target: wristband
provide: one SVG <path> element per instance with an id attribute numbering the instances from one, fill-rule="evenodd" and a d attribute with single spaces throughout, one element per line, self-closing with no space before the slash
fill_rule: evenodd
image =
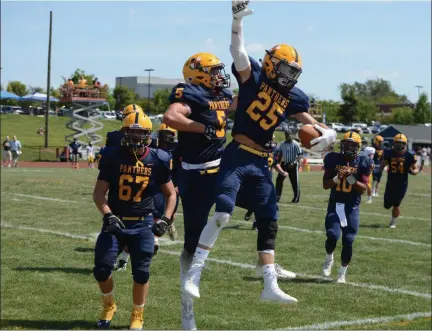
<path id="1" fill-rule="evenodd" d="M 340 181 L 337 175 L 332 179 L 335 184 L 339 184 L 339 180 Z"/>
<path id="2" fill-rule="evenodd" d="M 352 175 L 349 175 L 346 179 L 347 182 L 351 185 L 353 185 L 357 183 L 357 179 Z"/>
<path id="3" fill-rule="evenodd" d="M 166 225 L 171 225 L 172 222 L 171 219 L 163 215 L 160 219 L 161 220 L 165 222 L 166 223 L 168 224 Z"/>

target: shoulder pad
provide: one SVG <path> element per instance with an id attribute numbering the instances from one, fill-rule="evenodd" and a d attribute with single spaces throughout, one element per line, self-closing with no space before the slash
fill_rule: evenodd
<path id="1" fill-rule="evenodd" d="M 164 162 L 169 162 L 169 160 L 171 157 L 171 155 L 167 152 L 161 149 L 156 149 L 156 152 L 158 159 Z"/>
<path id="2" fill-rule="evenodd" d="M 208 105 L 208 103 L 201 87 L 186 83 L 180 83 L 173 88 L 169 99 L 171 103 L 180 102 L 187 103 L 185 104 L 192 103 L 199 104 Z"/>
<path id="3" fill-rule="evenodd" d="M 250 56 L 249 55 L 249 59 L 251 66 L 252 73 L 253 72 L 261 72 L 261 66 L 255 59 Z M 238 72 L 235 67 L 235 66 L 234 62 L 231 67 L 231 70 L 234 75 L 237 76 Z"/>
<path id="4" fill-rule="evenodd" d="M 294 87 L 290 90 L 289 95 L 290 101 L 288 107 L 290 111 L 299 112 L 307 112 L 309 108 L 309 97 L 300 89 L 296 87 Z"/>
<path id="5" fill-rule="evenodd" d="M 233 94 L 232 91 L 227 88 L 226 88 L 222 90 L 223 95 L 231 100 L 233 98 Z"/>

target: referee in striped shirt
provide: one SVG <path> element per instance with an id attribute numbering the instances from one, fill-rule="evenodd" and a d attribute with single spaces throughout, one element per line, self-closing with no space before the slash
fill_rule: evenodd
<path id="1" fill-rule="evenodd" d="M 294 203 L 298 203 L 300 198 L 299 173 L 299 168 L 300 160 L 302 156 L 303 152 L 300 146 L 296 141 L 292 139 L 291 130 L 286 128 L 285 133 L 285 141 L 281 143 L 279 147 L 278 164 L 276 165 L 276 169 L 279 173 L 276 179 L 276 193 L 278 203 L 282 194 L 283 186 L 284 179 L 289 176 L 290 181 L 293 189 L 294 197 L 292 201 Z"/>

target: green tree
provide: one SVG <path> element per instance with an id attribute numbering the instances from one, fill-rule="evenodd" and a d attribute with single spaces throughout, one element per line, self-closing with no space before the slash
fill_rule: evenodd
<path id="1" fill-rule="evenodd" d="M 122 109 L 126 106 L 130 104 L 137 103 L 137 100 L 135 92 L 131 89 L 128 88 L 124 86 L 116 86 L 113 91 L 113 97 L 115 101 L 115 109 L 118 110 Z"/>
<path id="2" fill-rule="evenodd" d="M 341 119 L 339 113 L 340 115 L 340 109 L 341 105 L 340 102 L 335 101 L 331 100 L 316 100 L 316 102 L 322 106 L 322 110 L 326 115 L 326 122 L 328 123 L 335 122 L 339 122 Z"/>
<path id="3" fill-rule="evenodd" d="M 395 108 L 392 110 L 392 114 L 393 118 L 392 119 L 395 124 L 404 124 L 408 125 L 414 123 L 414 117 L 413 110 L 409 107 L 397 107 L 399 108 Z"/>
<path id="4" fill-rule="evenodd" d="M 359 100 L 356 109 L 354 116 L 354 120 L 360 122 L 369 123 L 374 120 L 376 119 L 376 117 L 378 110 L 374 101 L 368 100 Z"/>
<path id="5" fill-rule="evenodd" d="M 162 89 L 155 91 L 152 101 L 152 111 L 153 111 L 157 114 L 162 114 L 166 111 L 170 104 L 169 97 L 171 93 L 171 89 Z"/>
<path id="6" fill-rule="evenodd" d="M 81 78 L 82 77 L 86 79 L 88 84 L 92 84 L 93 80 L 97 77 L 93 74 L 88 74 L 83 70 L 78 68 L 78 69 L 75 70 L 73 74 L 72 73 L 70 77 L 76 85 L 77 84 L 78 84 Z"/>
<path id="7" fill-rule="evenodd" d="M 58 87 L 57 89 L 53 87 L 50 87 L 50 96 L 57 98 L 60 98 L 60 90 Z"/>
<path id="8" fill-rule="evenodd" d="M 348 123 L 354 122 L 355 113 L 360 101 L 358 96 L 356 95 L 355 88 L 346 84 L 341 84 L 341 91 L 343 103 L 339 109 L 339 116 L 343 122 Z"/>
<path id="9" fill-rule="evenodd" d="M 8 83 L 7 87 L 7 91 L 10 92 L 14 93 L 19 96 L 24 96 L 27 94 L 28 94 L 27 88 L 25 84 L 19 81 L 12 81 Z"/>
<path id="10" fill-rule="evenodd" d="M 27 88 L 29 94 L 32 94 L 37 92 L 40 93 L 45 93 L 44 89 L 42 87 L 36 86 L 30 86 L 30 84 Z"/>
<path id="11" fill-rule="evenodd" d="M 418 101 L 415 106 L 414 115 L 414 122 L 417 123 L 428 123 L 430 122 L 431 114 L 431 105 L 428 101 L 428 97 L 426 93 L 422 93 L 420 96 Z"/>

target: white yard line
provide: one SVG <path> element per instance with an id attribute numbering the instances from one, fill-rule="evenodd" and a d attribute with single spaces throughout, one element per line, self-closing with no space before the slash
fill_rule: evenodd
<path id="1" fill-rule="evenodd" d="M 418 292 L 404 289 L 390 288 L 385 286 L 363 283 L 348 282 L 344 285 L 347 285 L 369 289 L 374 290 L 378 290 L 387 292 L 392 293 L 396 293 L 410 295 L 412 296 L 430 299 L 432 298 L 432 294 Z M 92 235 L 78 235 L 65 232 L 49 230 L 47 229 L 31 227 L 16 225 L 8 224 L 3 222 L 0 224 L 2 228 L 11 228 L 21 230 L 26 230 L 50 234 L 71 238 L 75 239 L 88 240 L 94 240 L 96 236 Z M 251 264 L 247 264 L 235 262 L 228 260 L 218 259 L 212 258 L 208 258 L 207 260 L 215 263 L 229 265 L 247 269 L 253 269 L 257 266 Z M 321 279 L 326 281 L 330 281 L 329 278 L 318 276 L 298 273 L 297 275 L 304 278 Z M 163 249 L 159 249 L 158 253 L 159 252 L 177 256 L 180 256 L 180 252 L 172 251 Z M 182 243 L 178 241 L 173 243 Z"/>
<path id="2" fill-rule="evenodd" d="M 425 317 L 429 317 L 432 315 L 431 312 L 415 312 L 415 313 L 400 315 L 382 317 L 362 319 L 349 321 L 350 320 L 337 321 L 331 322 L 327 322 L 320 324 L 311 324 L 293 328 L 276 329 L 281 331 L 286 330 L 297 330 L 326 329 L 335 329 L 339 328 L 343 326 L 349 326 L 362 325 L 382 323 L 390 322 L 399 320 L 403 321 L 412 320 L 418 318 Z"/>
<path id="3" fill-rule="evenodd" d="M 431 247 L 432 245 L 430 244 L 399 239 L 388 238 L 365 236 L 361 235 L 357 235 L 357 238 L 379 241 L 395 243 L 406 244 L 416 246 Z M 12 193 L 14 195 L 33 199 L 40 200 L 52 201 L 56 202 L 86 204 L 93 204 L 90 202 L 69 200 L 65 200 L 54 198 L 46 197 L 31 195 L 26 194 Z M 282 225 L 279 225 L 279 229 L 291 230 L 299 232 L 319 234 L 321 235 L 326 232 L 318 230 L 313 230 Z M 239 220 L 232 219 L 231 222 L 235 222 L 245 224 L 251 224 L 251 222 Z M 177 213 L 177 215 L 184 215 L 181 213 Z"/>

